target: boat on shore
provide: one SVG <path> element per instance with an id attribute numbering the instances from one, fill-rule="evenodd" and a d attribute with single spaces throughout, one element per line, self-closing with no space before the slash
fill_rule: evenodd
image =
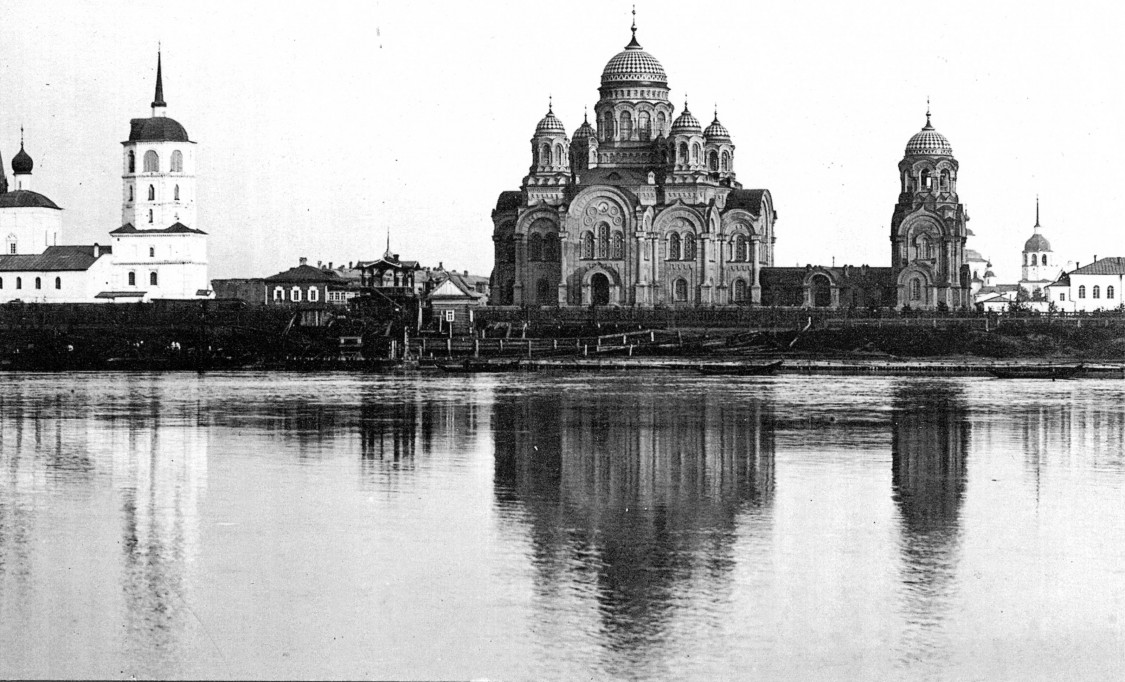
<path id="1" fill-rule="evenodd" d="M 516 371 L 521 368 L 519 361 L 493 362 L 485 360 L 473 360 L 467 359 L 463 361 L 455 363 L 439 363 L 438 367 L 444 371 L 454 373 L 478 373 L 495 372 Z"/>
<path id="2" fill-rule="evenodd" d="M 1029 365 L 991 366 L 987 369 L 993 376 L 1003 379 L 1068 379 L 1073 377 L 1084 368 L 1082 364 L 1075 365 Z"/>
<path id="3" fill-rule="evenodd" d="M 743 363 L 735 365 L 725 364 L 699 365 L 698 370 L 705 375 L 763 376 L 775 374 L 784 362 L 779 360 L 774 362 L 749 364 Z"/>

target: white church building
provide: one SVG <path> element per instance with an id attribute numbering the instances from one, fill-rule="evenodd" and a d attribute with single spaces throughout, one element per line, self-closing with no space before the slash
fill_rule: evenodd
<path id="1" fill-rule="evenodd" d="M 51 199 L 31 189 L 33 160 L 25 150 L 21 132 L 21 149 L 12 159 L 13 182 L 10 188 L 0 163 L 0 237 L 4 239 L 0 262 L 0 304 L 17 300 L 25 302 L 94 302 L 205 298 L 210 296 L 207 268 L 207 234 L 197 228 L 195 193 L 195 145 L 181 124 L 165 115 L 161 60 L 158 54 L 156 86 L 151 117 L 132 119 L 129 137 L 123 144 L 122 225 L 111 231 L 106 244 L 62 245 L 62 211 Z"/>

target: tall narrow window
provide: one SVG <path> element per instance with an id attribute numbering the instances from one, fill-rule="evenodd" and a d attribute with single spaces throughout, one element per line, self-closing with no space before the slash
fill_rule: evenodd
<path id="1" fill-rule="evenodd" d="M 1037 266 L 1037 255 L 1032 253 L 1031 258 L 1031 266 Z"/>
<path id="2" fill-rule="evenodd" d="M 746 282 L 742 279 L 737 279 L 734 281 L 733 296 L 735 302 L 742 302 L 746 300 Z"/>
<path id="3" fill-rule="evenodd" d="M 129 203 L 134 201 L 134 187 L 131 185 L 129 185 L 128 190 L 128 199 Z"/>
<path id="4" fill-rule="evenodd" d="M 582 241 L 582 257 L 585 259 L 594 259 L 594 237 L 592 232 L 587 231 L 583 234 Z"/>
<path id="5" fill-rule="evenodd" d="M 1047 259 L 1047 254 L 1043 254 L 1041 257 L 1041 265 L 1045 266 L 1048 264 Z"/>
<path id="6" fill-rule="evenodd" d="M 1100 286 L 1096 285 L 1092 287 L 1092 299 L 1100 299 Z"/>
<path id="7" fill-rule="evenodd" d="M 700 144 L 696 143 L 692 145 L 692 164 L 699 164 L 701 161 L 700 157 L 701 151 Z"/>
<path id="8" fill-rule="evenodd" d="M 1106 287 L 1106 299 L 1115 299 L 1115 288 L 1111 285 Z"/>
<path id="9" fill-rule="evenodd" d="M 543 256 L 545 260 L 552 262 L 556 262 L 560 260 L 559 255 L 559 241 L 556 235 L 549 233 L 544 240 Z"/>
<path id="10" fill-rule="evenodd" d="M 549 166 L 551 162 L 550 155 L 550 147 L 547 143 L 540 146 L 540 157 L 539 164 L 542 166 Z"/>
<path id="11" fill-rule="evenodd" d="M 684 260 L 691 261 L 695 260 L 696 254 L 696 241 L 694 235 L 690 233 L 685 235 L 683 242 L 683 256 Z"/>
<path id="12" fill-rule="evenodd" d="M 179 185 L 175 185 L 174 188 L 174 201 L 179 201 L 180 199 L 180 190 Z"/>
<path id="13" fill-rule="evenodd" d="M 61 289 L 61 277 L 56 277 L 55 280 L 55 289 L 57 290 Z"/>
<path id="14" fill-rule="evenodd" d="M 532 234 L 528 241 L 528 261 L 541 261 L 543 258 L 541 237 L 537 234 Z"/>
<path id="15" fill-rule="evenodd" d="M 639 136 L 641 141 L 647 141 L 651 139 L 651 120 L 649 115 L 647 112 L 643 112 L 638 115 Z"/>
<path id="16" fill-rule="evenodd" d="M 155 257 L 155 248 L 150 246 L 149 251 L 149 257 L 151 258 Z"/>
<path id="17" fill-rule="evenodd" d="M 16 254 L 17 252 L 17 245 L 15 241 L 11 241 L 10 243 L 9 241 L 9 253 L 12 254 Z"/>
<path id="18" fill-rule="evenodd" d="M 724 172 L 728 172 L 731 170 L 730 159 L 730 155 L 728 151 L 723 151 L 721 157 L 721 170 Z"/>
<path id="19" fill-rule="evenodd" d="M 149 209 L 148 214 L 148 222 L 153 224 L 154 220 L 153 210 Z"/>
<path id="20" fill-rule="evenodd" d="M 556 144 L 555 149 L 555 158 L 554 162 L 556 166 L 564 166 L 564 158 L 565 158 L 562 145 L 560 144 Z"/>
<path id="21" fill-rule="evenodd" d="M 681 252 L 680 236 L 676 233 L 669 234 L 668 251 L 668 260 L 679 260 Z"/>
<path id="22" fill-rule="evenodd" d="M 665 114 L 662 112 L 658 112 L 656 120 L 656 127 L 657 125 L 656 134 L 659 135 L 666 133 L 666 124 L 667 122 Z"/>
<path id="23" fill-rule="evenodd" d="M 717 152 L 712 150 L 708 155 L 708 161 L 709 169 L 713 172 L 719 172 L 719 163 L 718 156 Z"/>
<path id="24" fill-rule="evenodd" d="M 673 297 L 675 301 L 687 301 L 687 293 L 688 289 L 686 280 L 680 278 L 675 280 L 673 287 Z"/>
<path id="25" fill-rule="evenodd" d="M 741 262 L 745 262 L 749 260 L 747 238 L 743 235 L 737 235 L 735 242 L 735 261 Z"/>
<path id="26" fill-rule="evenodd" d="M 631 113 L 628 110 L 621 113 L 621 136 L 623 140 L 629 140 L 632 138 L 633 128 L 633 121 Z"/>
<path id="27" fill-rule="evenodd" d="M 284 301 L 284 289 L 279 286 L 275 286 L 273 293 L 273 301 Z"/>
<path id="28" fill-rule="evenodd" d="M 1078 298 L 1083 299 L 1087 298 L 1086 297 L 1086 289 L 1085 285 L 1081 285 L 1078 289 Z"/>
<path id="29" fill-rule="evenodd" d="M 293 302 L 302 302 L 302 290 L 297 286 L 293 286 L 291 290 L 290 300 Z"/>
<path id="30" fill-rule="evenodd" d="M 624 258 L 624 241 L 622 232 L 616 230 L 613 235 L 612 257 L 615 259 L 620 260 Z"/>
<path id="31" fill-rule="evenodd" d="M 911 280 L 910 299 L 913 301 L 920 301 L 922 297 L 921 291 L 922 291 L 920 279 L 915 278 Z"/>
<path id="32" fill-rule="evenodd" d="M 178 173 L 183 171 L 183 160 L 182 153 L 178 150 L 172 152 L 171 161 L 171 172 L 175 172 Z"/>
<path id="33" fill-rule="evenodd" d="M 598 258 L 609 258 L 609 248 L 610 230 L 609 225 L 605 223 L 601 223 L 598 228 Z"/>
<path id="34" fill-rule="evenodd" d="M 3 289 L 3 278 L 0 278 L 0 289 Z"/>
<path id="35" fill-rule="evenodd" d="M 678 159 L 677 159 L 680 164 L 686 165 L 688 162 L 688 148 L 687 144 L 681 142 L 678 147 Z"/>
<path id="36" fill-rule="evenodd" d="M 36 276 L 35 281 L 35 289 L 37 289 L 38 290 L 42 288 L 41 278 Z"/>
<path id="37" fill-rule="evenodd" d="M 128 154 L 127 159 L 127 172 L 131 174 L 135 172 L 136 165 L 135 160 L 135 152 L 131 150 Z"/>
<path id="38" fill-rule="evenodd" d="M 16 281 L 16 289 L 22 289 L 22 278 L 17 276 Z"/>
<path id="39" fill-rule="evenodd" d="M 136 273 L 131 271 L 128 275 L 127 281 L 129 286 L 136 286 Z"/>
<path id="40" fill-rule="evenodd" d="M 158 286 L 158 275 L 155 271 L 150 273 L 150 286 Z"/>
<path id="41" fill-rule="evenodd" d="M 308 300 L 311 302 L 319 302 L 319 289 L 314 286 L 310 286 L 307 293 L 308 295 Z"/>
<path id="42" fill-rule="evenodd" d="M 149 150 L 144 154 L 144 172 L 151 173 L 159 172 L 159 157 L 155 151 Z"/>
<path id="43" fill-rule="evenodd" d="M 150 184 L 148 187 L 148 191 L 147 196 L 149 201 L 155 201 L 155 186 Z"/>

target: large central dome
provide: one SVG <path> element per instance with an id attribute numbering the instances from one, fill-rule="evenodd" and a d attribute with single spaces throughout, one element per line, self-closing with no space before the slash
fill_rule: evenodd
<path id="1" fill-rule="evenodd" d="M 667 77 L 663 68 L 659 61 L 649 53 L 645 51 L 637 41 L 634 33 L 632 40 L 624 50 L 613 57 L 605 66 L 601 79 L 601 86 L 615 86 L 623 84 L 667 85 Z"/>
<path id="2" fill-rule="evenodd" d="M 950 143 L 946 137 L 934 129 L 930 121 L 930 115 L 928 111 L 926 124 L 921 131 L 912 136 L 906 145 L 905 152 L 907 156 L 917 155 L 940 156 L 952 156 L 953 152 Z"/>

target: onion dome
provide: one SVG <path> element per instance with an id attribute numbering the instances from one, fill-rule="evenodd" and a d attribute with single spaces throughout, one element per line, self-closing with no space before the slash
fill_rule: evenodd
<path id="1" fill-rule="evenodd" d="M 667 78 L 663 67 L 657 59 L 643 49 L 636 39 L 635 17 L 632 29 L 632 39 L 623 51 L 614 56 L 606 65 L 601 76 L 601 83 L 603 87 L 625 84 L 657 85 L 667 87 Z"/>
<path id="2" fill-rule="evenodd" d="M 905 150 L 905 155 L 950 156 L 954 155 L 948 139 L 934 129 L 930 121 L 930 112 L 926 111 L 927 120 L 925 126 L 908 141 Z"/>
<path id="3" fill-rule="evenodd" d="M 697 119 L 691 113 L 685 100 L 684 111 L 674 120 L 671 130 L 672 134 L 679 133 L 701 133 L 701 126 Z"/>
<path id="4" fill-rule="evenodd" d="M 726 141 L 730 141 L 730 135 L 728 130 L 721 123 L 717 117 L 717 108 L 713 120 L 704 132 L 704 136 L 710 139 Z"/>
<path id="5" fill-rule="evenodd" d="M 546 115 L 541 119 L 536 128 L 536 135 L 543 134 L 561 134 L 565 135 L 565 128 L 560 120 L 553 114 L 553 106 L 549 104 L 549 109 Z"/>
<path id="6" fill-rule="evenodd" d="M 596 137 L 596 129 L 588 122 L 588 116 L 584 115 L 584 121 L 574 133 L 572 137 L 574 142 Z"/>
<path id="7" fill-rule="evenodd" d="M 986 263 L 986 269 L 984 277 L 987 278 L 995 278 L 996 276 L 992 269 L 991 261 Z"/>
<path id="8" fill-rule="evenodd" d="M 26 152 L 21 141 L 21 150 L 12 158 L 11 167 L 14 174 L 31 174 L 33 169 L 34 163 L 32 159 Z"/>

